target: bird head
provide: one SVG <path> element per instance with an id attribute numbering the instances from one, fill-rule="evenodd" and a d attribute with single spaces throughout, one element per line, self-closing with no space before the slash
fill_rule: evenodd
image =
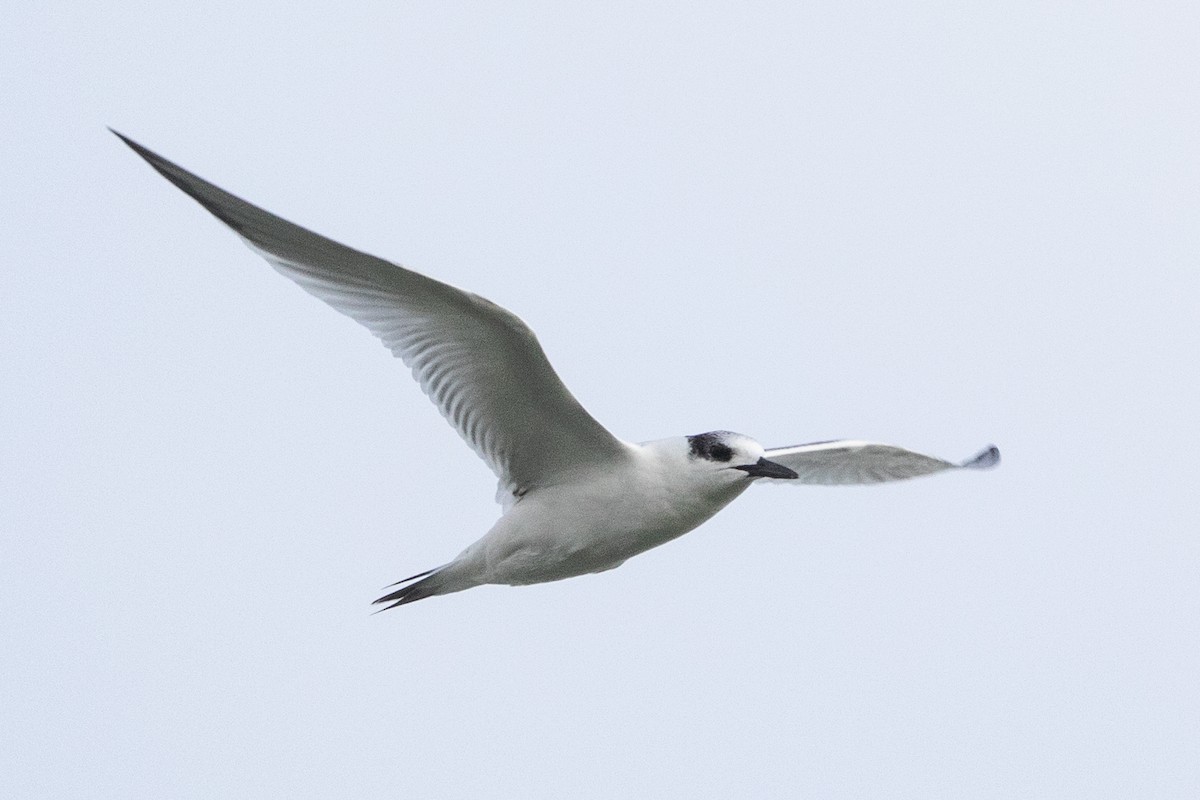
<path id="1" fill-rule="evenodd" d="M 728 431 L 714 431 L 685 437 L 689 446 L 688 458 L 694 469 L 708 470 L 723 475 L 728 475 L 730 479 L 761 478 L 794 479 L 798 477 L 793 470 L 765 458 L 763 447 L 751 437 Z"/>

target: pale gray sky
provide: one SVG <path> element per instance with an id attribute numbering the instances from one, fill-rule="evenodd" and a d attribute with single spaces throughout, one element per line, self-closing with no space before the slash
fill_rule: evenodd
<path id="1" fill-rule="evenodd" d="M 1200 782 L 1200 503 L 1196 487 L 1200 222 L 1200 8 L 1193 3 L 761 4 L 361 3 L 322 8 L 247 0 L 205 5 L 47 3 L 10 8 L 0 34 L 6 124 L 0 128 L 0 605 L 0 796 L 7 798 L 213 798 L 1193 797 Z M 845 436 L 879 439 L 958 459 L 994 440 L 1006 457 L 1001 469 L 874 488 L 757 487 L 701 529 L 604 575 L 521 589 L 486 587 L 369 617 L 379 586 L 442 562 L 491 526 L 493 478 L 367 331 L 299 291 L 103 129 L 109 124 L 228 189 L 308 227 L 496 300 L 525 318 L 578 398 L 617 435 L 634 441 L 728 427 L 774 445 Z"/>

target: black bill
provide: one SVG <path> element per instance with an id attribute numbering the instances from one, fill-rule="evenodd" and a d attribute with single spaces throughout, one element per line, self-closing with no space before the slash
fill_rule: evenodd
<path id="1" fill-rule="evenodd" d="M 790 468 L 769 460 L 763 457 L 754 464 L 733 467 L 746 472 L 749 476 L 757 478 L 796 479 L 799 475 Z"/>

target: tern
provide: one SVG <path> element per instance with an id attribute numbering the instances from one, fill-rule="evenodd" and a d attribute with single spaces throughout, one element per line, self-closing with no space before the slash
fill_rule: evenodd
<path id="1" fill-rule="evenodd" d="M 558 377 L 530 328 L 513 313 L 486 299 L 323 237 L 248 203 L 113 131 L 154 169 L 233 230 L 278 271 L 333 308 L 362 324 L 411 369 L 416 380 L 447 420 L 498 477 L 497 499 L 504 511 L 491 529 L 448 563 L 392 584 L 401 587 L 374 601 L 385 609 L 486 584 L 529 585 L 615 569 L 629 558 L 694 530 L 758 481 L 785 481 L 797 484 L 867 484 L 906 479 L 949 470 L 991 468 L 999 462 L 999 449 L 990 445 L 966 461 L 955 463 L 894 446 L 858 440 L 829 440 L 767 450 L 750 436 L 722 430 L 634 444 L 616 438 L 585 410 Z"/>

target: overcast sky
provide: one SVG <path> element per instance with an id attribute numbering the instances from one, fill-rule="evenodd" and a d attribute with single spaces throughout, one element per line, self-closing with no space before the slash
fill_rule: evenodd
<path id="1" fill-rule="evenodd" d="M 6 798 L 1194 797 L 1200 781 L 1200 494 L 1197 490 L 1200 317 L 1200 7 L 1193 3 L 777 3 L 773 4 L 349 3 L 320 8 L 245 0 L 221 4 L 16 4 L 0 29 L 5 124 L 0 133 L 0 795 Z M 285 218 L 495 300 L 527 320 L 575 396 L 618 437 L 637 441 L 722 428 L 745 432 L 771 447 L 837 437 L 871 438 L 959 459 L 994 441 L 1005 455 L 1000 469 L 867 488 L 756 487 L 702 528 L 605 574 L 527 588 L 485 587 L 369 616 L 380 586 L 446 561 L 495 521 L 494 479 L 369 333 L 290 284 L 105 130 L 106 124 Z"/>

